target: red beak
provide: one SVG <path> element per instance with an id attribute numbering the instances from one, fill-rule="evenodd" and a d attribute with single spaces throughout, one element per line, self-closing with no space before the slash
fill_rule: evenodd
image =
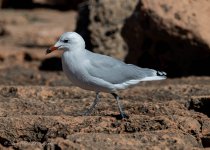
<path id="1" fill-rule="evenodd" d="M 46 50 L 46 54 L 48 54 L 52 52 L 53 51 L 57 50 L 59 48 L 57 47 L 53 46 L 51 47 Z"/>

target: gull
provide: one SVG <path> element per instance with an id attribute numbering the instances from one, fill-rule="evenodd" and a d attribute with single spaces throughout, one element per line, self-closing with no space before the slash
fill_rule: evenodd
<path id="1" fill-rule="evenodd" d="M 117 101 L 119 111 L 122 118 L 128 117 L 124 113 L 121 106 L 119 101 L 119 97 L 117 93 L 120 90 L 126 89 L 130 86 L 138 84 L 142 81 L 146 81 L 161 80 L 166 79 L 166 72 L 157 71 L 153 69 L 145 68 L 141 68 L 137 66 L 131 64 L 127 64 L 122 61 L 116 59 L 105 55 L 94 53 L 86 49 L 85 48 L 85 42 L 83 38 L 79 34 L 75 32 L 67 32 L 62 34 L 60 38 L 55 45 L 47 49 L 46 54 L 50 53 L 56 50 L 62 50 L 63 52 L 61 57 L 63 70 L 69 80 L 75 85 L 83 89 L 87 90 L 96 91 L 96 96 L 94 101 L 90 108 L 85 112 L 85 115 L 89 115 L 95 107 L 99 100 L 99 93 L 102 92 L 111 93 Z"/>

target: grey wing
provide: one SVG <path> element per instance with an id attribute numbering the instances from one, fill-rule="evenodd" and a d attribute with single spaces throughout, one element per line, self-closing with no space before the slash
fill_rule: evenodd
<path id="1" fill-rule="evenodd" d="M 154 69 L 141 68 L 134 65 L 128 64 L 125 63 L 121 61 L 108 56 L 98 54 L 90 52 L 87 52 L 87 58 L 89 59 L 89 63 L 86 67 L 87 70 L 90 75 L 104 80 L 113 84 L 119 84 L 127 81 L 132 80 L 138 79 L 139 80 L 144 78 L 147 77 L 156 75 L 157 71 L 153 70 Z"/>

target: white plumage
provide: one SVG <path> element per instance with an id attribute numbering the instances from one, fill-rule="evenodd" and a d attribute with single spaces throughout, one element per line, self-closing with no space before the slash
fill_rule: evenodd
<path id="1" fill-rule="evenodd" d="M 141 68 L 131 64 L 127 64 L 121 61 L 108 56 L 94 53 L 89 51 L 85 49 L 85 42 L 82 37 L 78 34 L 74 32 L 65 32 L 60 38 L 53 48 L 47 50 L 48 53 L 56 49 L 60 50 L 64 50 L 62 57 L 62 64 L 63 70 L 71 82 L 77 86 L 87 90 L 91 90 L 96 92 L 96 99 L 88 112 L 89 113 L 95 106 L 98 100 L 98 96 L 99 92 L 106 92 L 110 93 L 115 97 L 118 102 L 119 109 L 122 117 L 125 117 L 119 104 L 119 98 L 117 94 L 114 93 L 121 90 L 133 85 L 137 84 L 142 81 L 146 81 L 161 80 L 166 78 L 166 73 L 157 71 L 153 69 Z"/>

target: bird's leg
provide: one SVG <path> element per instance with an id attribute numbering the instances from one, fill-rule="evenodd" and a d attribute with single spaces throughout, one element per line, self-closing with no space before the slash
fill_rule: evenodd
<path id="1" fill-rule="evenodd" d="M 119 100 L 119 96 L 115 93 L 110 93 L 113 95 L 117 102 L 119 111 L 120 111 L 120 114 L 122 118 L 127 118 L 127 115 L 125 115 L 120 104 Z"/>
<path id="2" fill-rule="evenodd" d="M 95 107 L 99 100 L 100 100 L 99 97 L 99 92 L 96 92 L 96 97 L 93 103 L 90 108 L 86 111 L 85 111 L 84 115 L 89 115 Z"/>

